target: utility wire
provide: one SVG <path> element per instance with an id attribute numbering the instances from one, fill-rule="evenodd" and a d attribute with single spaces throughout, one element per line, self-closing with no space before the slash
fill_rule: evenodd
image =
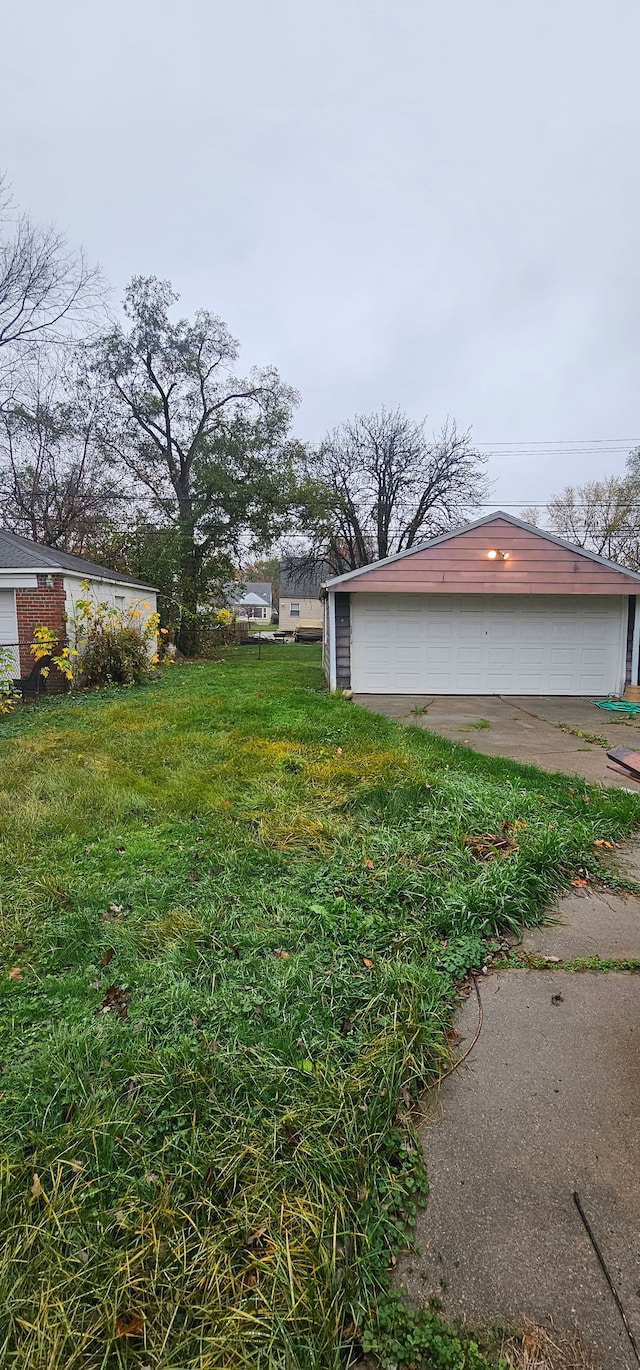
<path id="1" fill-rule="evenodd" d="M 640 442 L 640 438 L 608 438 L 606 439 L 577 439 L 555 440 L 515 440 L 491 442 L 480 442 L 475 445 L 487 447 L 503 446 L 512 447 L 522 447 L 531 448 L 537 446 L 553 447 L 572 446 L 588 447 L 595 446 L 605 446 L 632 445 Z"/>

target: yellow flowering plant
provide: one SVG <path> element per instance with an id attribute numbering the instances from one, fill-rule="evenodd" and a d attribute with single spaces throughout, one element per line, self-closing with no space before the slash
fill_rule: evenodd
<path id="1" fill-rule="evenodd" d="M 8 713 L 12 710 L 19 697 L 14 688 L 14 681 L 16 673 L 16 664 L 13 650 L 0 644 L 0 715 Z"/>
<path id="2" fill-rule="evenodd" d="M 51 664 L 56 666 L 61 673 L 67 680 L 72 681 L 74 677 L 74 659 L 78 658 L 78 651 L 66 645 L 56 652 L 59 638 L 53 629 L 43 624 L 35 629 L 30 649 L 36 661 L 39 661 L 46 657 L 51 657 Z M 50 670 L 50 666 L 44 666 L 41 671 L 43 677 L 48 677 Z"/>
<path id="3" fill-rule="evenodd" d="M 127 609 L 94 599 L 89 581 L 82 584 L 83 596 L 75 601 L 70 623 L 71 633 L 75 646 L 65 646 L 55 653 L 58 639 L 54 631 L 43 626 L 35 631 L 32 651 L 37 660 L 47 655 L 68 680 L 84 685 L 130 684 L 139 683 L 147 678 L 151 666 L 159 661 L 158 637 L 159 631 L 159 616 L 146 600 L 135 600 Z"/>

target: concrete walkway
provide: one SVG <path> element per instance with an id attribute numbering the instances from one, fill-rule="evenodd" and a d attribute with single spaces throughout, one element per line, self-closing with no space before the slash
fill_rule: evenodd
<path id="1" fill-rule="evenodd" d="M 446 696 L 356 695 L 355 702 L 370 710 L 429 730 L 487 755 L 506 757 L 550 770 L 578 775 L 590 782 L 634 788 L 634 782 L 607 769 L 606 747 L 625 746 L 640 751 L 640 720 L 621 722 L 619 716 L 597 708 L 589 699 L 572 697 Z M 574 734 L 581 732 L 602 740 L 599 744 Z"/>
<path id="2" fill-rule="evenodd" d="M 510 970 L 479 978 L 485 1023 L 469 1059 L 427 1099 L 422 1136 L 431 1186 L 427 1209 L 419 1216 L 416 1240 L 420 1254 L 401 1259 L 397 1279 L 415 1302 L 425 1304 L 433 1295 L 442 1300 L 445 1316 L 461 1318 L 471 1326 L 516 1325 L 524 1318 L 561 1333 L 580 1332 L 602 1370 L 639 1370 L 630 1342 L 571 1195 L 578 1190 L 640 1345 L 640 978 L 636 973 Z M 593 894 L 562 899 L 557 912 L 562 922 L 527 934 L 525 948 L 564 959 L 592 955 L 640 958 L 640 898 Z M 458 1016 L 462 1052 L 477 1030 L 479 1003 L 472 992 Z"/>

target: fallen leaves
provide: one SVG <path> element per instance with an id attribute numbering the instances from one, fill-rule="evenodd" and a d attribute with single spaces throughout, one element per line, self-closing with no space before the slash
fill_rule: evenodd
<path id="1" fill-rule="evenodd" d="M 372 969 L 375 964 L 373 960 L 363 956 L 363 965 L 368 969 Z"/>
<path id="2" fill-rule="evenodd" d="M 100 963 L 103 967 L 108 965 L 115 955 L 115 949 L 112 947 L 104 951 L 101 957 Z"/>
<path id="3" fill-rule="evenodd" d="M 33 1181 L 31 1189 L 31 1196 L 32 1200 L 37 1200 L 41 1198 L 46 1198 L 45 1192 L 43 1188 L 38 1173 L 33 1173 Z"/>
<path id="4" fill-rule="evenodd" d="M 111 903 L 107 911 L 102 914 L 100 921 L 104 924 L 123 917 L 124 910 L 124 906 L 120 904 Z"/>
<path id="5" fill-rule="evenodd" d="M 465 838 L 466 843 L 475 859 L 481 861 L 490 862 L 499 856 L 508 856 L 518 849 L 518 844 L 514 838 L 506 833 L 498 834 L 487 833 L 481 835 L 469 836 Z"/>
<path id="6" fill-rule="evenodd" d="M 144 1336 L 145 1328 L 145 1316 L 141 1313 L 132 1313 L 127 1315 L 119 1315 L 116 1320 L 115 1331 L 116 1338 L 131 1338 Z"/>
<path id="7" fill-rule="evenodd" d="M 373 860 L 370 859 L 366 859 L 364 864 L 367 869 L 369 869 L 373 870 L 375 866 L 375 864 Z"/>
<path id="8" fill-rule="evenodd" d="M 102 1002 L 101 1010 L 103 1014 L 111 1012 L 115 1013 L 121 1020 L 127 1017 L 130 994 L 128 990 L 119 988 L 112 984 L 107 990 Z"/>
<path id="9" fill-rule="evenodd" d="M 279 948 L 275 948 L 273 953 L 277 958 L 282 959 L 289 959 L 291 954 L 287 951 Z"/>
<path id="10" fill-rule="evenodd" d="M 594 845 L 600 847 L 604 848 L 608 850 L 613 850 L 616 845 L 615 843 L 605 839 L 594 839 Z"/>
<path id="11" fill-rule="evenodd" d="M 247 1247 L 252 1248 L 263 1244 L 264 1239 L 268 1232 L 268 1227 L 264 1225 L 248 1236 L 246 1243 Z"/>
<path id="12" fill-rule="evenodd" d="M 588 886 L 588 879 L 580 877 L 570 881 L 571 886 L 575 888 L 582 888 Z"/>
<path id="13" fill-rule="evenodd" d="M 23 972 L 22 968 L 18 966 L 15 966 L 10 969 L 8 973 L 8 977 L 10 981 L 21 981 L 23 978 Z"/>
<path id="14" fill-rule="evenodd" d="M 528 826 L 527 821 L 523 819 L 510 820 L 505 818 L 501 823 L 499 833 L 488 833 L 477 835 L 470 835 L 465 838 L 466 843 L 470 849 L 473 856 L 478 860 L 489 862 L 493 860 L 498 856 L 507 856 L 518 849 L 518 843 L 511 834 L 513 829 L 522 829 Z"/>

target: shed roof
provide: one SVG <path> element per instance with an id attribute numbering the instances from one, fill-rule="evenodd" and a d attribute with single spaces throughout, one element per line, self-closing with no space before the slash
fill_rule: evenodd
<path id="1" fill-rule="evenodd" d="M 465 526 L 451 531 L 395 555 L 326 581 L 326 588 L 333 589 L 344 586 L 353 591 L 403 591 L 509 593 L 600 594 L 631 593 L 637 590 L 640 574 L 585 549 L 571 544 L 544 529 L 537 528 L 503 511 L 497 511 Z M 489 561 L 487 551 L 507 538 L 507 560 Z"/>
<path id="2" fill-rule="evenodd" d="M 154 586 L 136 579 L 126 574 L 97 564 L 75 555 L 34 542 L 19 535 L 0 529 L 0 570 L 28 570 L 38 572 L 68 571 L 90 579 L 108 580 L 147 590 L 155 590 Z"/>

